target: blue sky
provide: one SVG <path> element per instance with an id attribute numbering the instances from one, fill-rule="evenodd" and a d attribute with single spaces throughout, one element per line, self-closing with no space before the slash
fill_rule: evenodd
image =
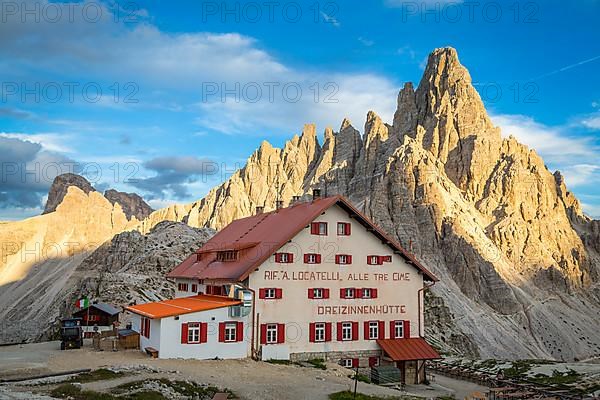
<path id="1" fill-rule="evenodd" d="M 0 219 L 17 219 L 38 214 L 55 173 L 73 170 L 84 173 L 100 190 L 109 187 L 141 193 L 155 207 L 197 200 L 236 169 L 265 138 L 279 147 L 307 122 L 315 122 L 321 133 L 327 125 L 337 129 L 346 115 L 362 130 L 367 110 L 374 110 L 391 123 L 397 92 L 405 81 L 419 82 L 428 53 L 436 47 L 453 46 L 472 77 L 495 123 L 538 151 L 552 170 L 560 169 L 590 215 L 600 217 L 600 164 L 598 160 L 600 121 L 600 29 L 596 26 L 600 13 L 600 1 L 481 1 L 475 2 L 375 0 L 367 2 L 345 0 L 294 2 L 157 1 L 52 3 L 42 2 L 2 2 L 0 12 L 0 156 L 3 160 L 0 187 Z"/>

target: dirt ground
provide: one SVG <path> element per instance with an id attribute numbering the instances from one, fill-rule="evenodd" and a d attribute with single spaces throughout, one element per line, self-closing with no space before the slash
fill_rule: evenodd
<path id="1" fill-rule="evenodd" d="M 335 364 L 328 364 L 327 370 L 322 370 L 291 365 L 278 365 L 250 360 L 167 360 L 153 359 L 138 351 L 104 352 L 97 352 L 88 347 L 78 350 L 59 351 L 59 342 L 42 343 L 18 346 L 0 347 L 0 378 L 32 376 L 88 368 L 95 369 L 103 367 L 126 367 L 142 365 L 158 370 L 158 373 L 146 372 L 129 375 L 115 380 L 91 382 L 83 385 L 84 389 L 102 391 L 126 382 L 143 379 L 148 377 L 157 378 L 161 377 L 180 380 L 190 380 L 232 390 L 242 399 L 255 400 L 279 400 L 283 399 L 312 400 L 326 400 L 330 393 L 352 389 L 353 381 L 347 377 L 351 371 Z M 366 394 L 396 396 L 402 394 L 397 390 L 359 382 L 358 391 Z M 40 388 L 19 385 L 8 385 L 10 389 L 17 392 L 30 390 L 35 391 Z M 445 390 L 432 390 L 428 388 L 427 397 L 446 394 Z M 6 398 L 19 398 L 15 396 L 9 397 L 5 392 Z M 424 389 L 416 387 L 416 391 Z"/>

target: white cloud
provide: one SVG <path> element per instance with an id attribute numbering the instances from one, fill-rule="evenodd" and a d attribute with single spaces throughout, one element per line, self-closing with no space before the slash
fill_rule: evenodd
<path id="1" fill-rule="evenodd" d="M 597 116 L 592 116 L 582 119 L 581 123 L 584 127 L 595 130 L 600 130 L 600 115 L 595 115 Z"/>
<path id="2" fill-rule="evenodd" d="M 362 44 L 367 47 L 370 47 L 374 45 L 376 43 L 372 40 L 361 37 L 358 37 L 358 41 Z"/>
<path id="3" fill-rule="evenodd" d="M 322 16 L 324 21 L 331 24 L 335 27 L 340 27 L 341 25 L 341 23 L 333 16 L 321 11 L 321 16 Z"/>
<path id="4" fill-rule="evenodd" d="M 65 144 L 69 139 L 66 135 L 51 133 L 25 134 L 27 133 L 0 132 L 0 137 L 12 138 L 24 140 L 42 145 L 45 150 L 60 153 L 74 153 L 74 150 Z"/>

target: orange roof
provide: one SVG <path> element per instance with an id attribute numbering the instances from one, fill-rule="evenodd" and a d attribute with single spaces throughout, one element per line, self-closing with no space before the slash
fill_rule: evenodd
<path id="1" fill-rule="evenodd" d="M 235 281 L 241 281 L 245 279 L 274 253 L 306 227 L 327 209 L 336 204 L 345 210 L 355 220 L 368 228 L 395 252 L 403 257 L 412 265 L 423 273 L 426 279 L 437 281 L 436 277 L 422 265 L 398 243 L 390 237 L 358 210 L 343 196 L 338 195 L 305 202 L 301 202 L 291 206 L 233 221 L 214 236 L 200 249 L 190 256 L 168 274 L 168 278 L 180 278 Z M 226 262 L 217 261 L 216 256 L 217 252 L 228 249 L 240 249 L 238 259 Z"/>
<path id="2" fill-rule="evenodd" d="M 401 339 L 378 339 L 377 343 L 382 349 L 392 360 L 397 361 L 426 360 L 431 359 L 438 359 L 442 358 L 437 351 L 422 338 L 405 338 Z"/>
<path id="3" fill-rule="evenodd" d="M 223 296 L 207 295 L 199 295 L 155 302 L 153 302 L 126 307 L 126 309 L 134 313 L 153 319 L 185 314 L 215 309 L 241 304 L 242 301 Z"/>

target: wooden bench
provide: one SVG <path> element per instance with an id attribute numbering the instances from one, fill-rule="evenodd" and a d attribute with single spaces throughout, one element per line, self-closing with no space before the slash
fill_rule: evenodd
<path id="1" fill-rule="evenodd" d="M 152 347 L 147 347 L 144 349 L 146 353 L 152 356 L 152 358 L 158 358 L 158 355 L 159 351 Z"/>
<path id="2" fill-rule="evenodd" d="M 228 398 L 228 394 L 226 393 L 217 393 L 213 396 L 212 400 L 227 400 Z"/>

